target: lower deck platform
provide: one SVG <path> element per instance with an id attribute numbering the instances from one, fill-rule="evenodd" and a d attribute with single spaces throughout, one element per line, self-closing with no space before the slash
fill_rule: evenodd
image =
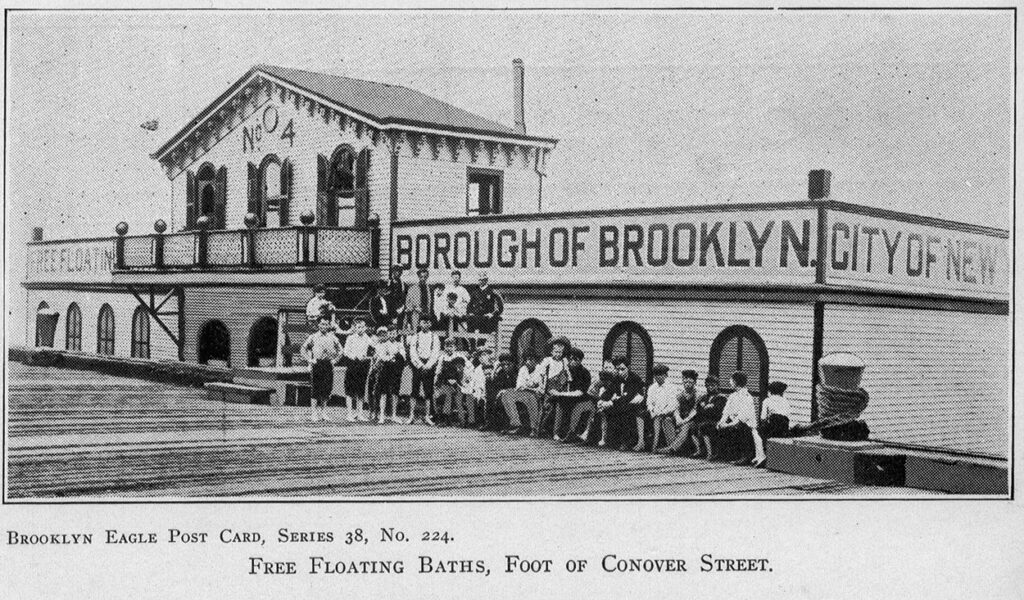
<path id="1" fill-rule="evenodd" d="M 613 451 L 455 428 L 344 423 L 344 410 L 331 408 L 332 423 L 309 423 L 308 409 L 209 402 L 203 388 L 181 387 L 84 371 L 10 363 L 7 402 L 7 495 L 9 499 L 74 498 L 101 500 L 145 498 L 248 498 L 255 499 L 315 497 L 319 500 L 401 496 L 452 498 L 504 497 L 646 497 L 655 498 L 812 496 L 838 495 L 868 498 L 934 496 L 940 493 L 903 488 L 869 487 L 686 458 Z"/>

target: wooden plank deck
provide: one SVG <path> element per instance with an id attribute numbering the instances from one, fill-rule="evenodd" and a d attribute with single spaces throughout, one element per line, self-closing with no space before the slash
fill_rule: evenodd
<path id="1" fill-rule="evenodd" d="M 742 497 L 828 495 L 879 497 L 932 494 L 918 490 L 853 486 L 726 464 L 657 455 L 620 452 L 456 428 L 342 423 L 342 409 L 331 409 L 334 423 L 309 424 L 306 409 L 208 402 L 204 391 L 94 373 L 9 363 L 7 405 L 7 492 L 10 499 L 49 498 L 134 499 L 315 497 L 322 500 L 370 496 L 465 497 L 643 496 L 672 498 L 702 496 Z"/>

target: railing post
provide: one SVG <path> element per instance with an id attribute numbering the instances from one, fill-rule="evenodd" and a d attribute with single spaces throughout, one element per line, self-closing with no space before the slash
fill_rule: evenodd
<path id="1" fill-rule="evenodd" d="M 300 226 L 298 231 L 299 239 L 299 263 L 303 265 L 310 265 L 310 237 L 312 229 L 311 226 L 315 219 L 313 212 L 306 210 L 300 216 Z"/>
<path id="2" fill-rule="evenodd" d="M 254 213 L 246 213 L 244 221 L 247 230 L 243 233 L 245 240 L 245 251 L 247 255 L 247 266 L 255 269 L 258 265 L 256 258 L 255 245 L 255 230 L 259 223 L 258 216 Z"/>
<path id="3" fill-rule="evenodd" d="M 198 228 L 197 233 L 198 252 L 196 264 L 201 268 L 207 267 L 208 263 L 208 228 L 210 224 L 210 218 L 204 215 L 197 220 L 196 224 Z"/>
<path id="4" fill-rule="evenodd" d="M 164 268 L 164 233 L 167 227 L 166 222 L 159 218 L 154 224 L 154 229 L 156 233 L 153 240 L 154 256 L 153 254 L 155 268 L 160 269 Z"/>
<path id="5" fill-rule="evenodd" d="M 129 228 L 126 222 L 122 221 L 115 226 L 115 232 L 118 236 L 115 240 L 115 267 L 120 270 L 125 269 L 125 236 L 127 233 Z"/>
<path id="6" fill-rule="evenodd" d="M 380 218 L 378 214 L 374 213 L 367 219 L 367 224 L 370 236 L 370 267 L 380 269 L 380 238 L 381 234 L 380 227 Z"/>

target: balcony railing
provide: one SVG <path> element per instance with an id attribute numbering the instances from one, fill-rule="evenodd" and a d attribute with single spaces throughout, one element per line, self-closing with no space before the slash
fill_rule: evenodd
<path id="1" fill-rule="evenodd" d="M 115 251 L 115 269 L 122 270 L 181 269 L 218 269 L 326 265 L 379 266 L 379 230 L 376 226 L 366 229 L 294 226 L 277 228 L 256 228 L 236 230 L 198 230 L 169 234 L 160 233 L 138 236 L 119 235 L 114 241 Z"/>

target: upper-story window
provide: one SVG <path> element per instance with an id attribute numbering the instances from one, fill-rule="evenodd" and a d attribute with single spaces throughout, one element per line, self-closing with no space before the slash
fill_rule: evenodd
<path id="1" fill-rule="evenodd" d="M 216 168 L 210 163 L 204 163 L 197 172 L 188 171 L 186 183 L 186 229 L 194 228 L 199 218 L 205 216 L 209 218 L 213 229 L 223 229 L 226 224 L 226 167 Z"/>
<path id="2" fill-rule="evenodd" d="M 258 216 L 260 226 L 268 226 L 275 227 L 288 225 L 290 221 L 289 209 L 292 185 L 292 165 L 288 159 L 282 160 L 274 154 L 266 155 L 258 167 L 254 163 L 249 163 L 249 188 L 248 211 Z"/>
<path id="3" fill-rule="evenodd" d="M 502 172 L 497 170 L 467 167 L 467 215 L 479 215 L 500 214 L 502 210 L 502 187 L 503 181 Z"/>
<path id="4" fill-rule="evenodd" d="M 357 153 L 353 147 L 343 143 L 336 148 L 329 159 L 323 155 L 318 155 L 318 190 L 317 223 L 327 226 L 332 226 L 366 228 L 369 215 L 369 182 L 370 152 L 368 148 Z"/>

